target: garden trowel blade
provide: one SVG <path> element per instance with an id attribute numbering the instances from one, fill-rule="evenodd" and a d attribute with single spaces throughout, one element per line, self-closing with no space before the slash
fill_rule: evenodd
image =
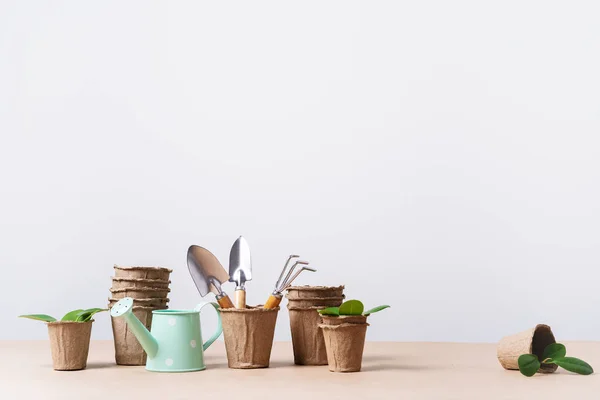
<path id="1" fill-rule="evenodd" d="M 206 296 L 210 292 L 219 295 L 219 291 L 212 282 L 216 281 L 220 283 L 226 282 L 229 278 L 228 274 L 216 257 L 208 250 L 200 246 L 193 245 L 188 248 L 187 259 L 188 269 L 197 288 L 202 297 Z"/>

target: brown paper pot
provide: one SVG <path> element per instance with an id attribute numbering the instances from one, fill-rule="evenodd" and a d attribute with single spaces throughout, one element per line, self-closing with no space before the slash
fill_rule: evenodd
<path id="1" fill-rule="evenodd" d="M 92 327 L 93 320 L 88 322 L 62 322 L 60 321 L 47 323 L 50 341 L 53 364 L 53 368 L 60 371 L 81 370 L 86 368 Z"/>
<path id="2" fill-rule="evenodd" d="M 288 306 L 294 357 L 294 363 L 297 365 L 327 365 L 327 355 L 322 331 L 319 327 L 321 318 L 317 310 L 322 307 L 302 308 L 291 308 Z"/>
<path id="3" fill-rule="evenodd" d="M 299 308 L 318 307 L 322 308 L 331 307 L 337 307 L 341 305 L 344 299 L 344 295 L 339 297 L 323 298 L 314 298 L 292 299 L 288 299 L 288 307 L 295 308 Z"/>
<path id="4" fill-rule="evenodd" d="M 165 306 L 170 302 L 170 298 L 151 298 L 149 299 L 143 298 L 139 299 L 134 299 L 134 305 L 137 306 L 150 307 L 154 307 L 157 309 L 164 309 L 169 307 Z M 109 309 L 113 305 L 121 299 L 115 298 L 109 298 Z"/>
<path id="5" fill-rule="evenodd" d="M 150 288 L 168 288 L 171 281 L 167 280 L 153 279 L 129 278 L 121 278 L 113 277 L 112 280 L 112 289 L 135 288 L 149 287 Z"/>
<path id="6" fill-rule="evenodd" d="M 344 285 L 335 287 L 319 286 L 292 286 L 287 289 L 287 293 L 286 297 L 289 299 L 316 298 L 322 298 L 339 297 L 343 296 Z"/>
<path id="7" fill-rule="evenodd" d="M 236 309 L 232 308 L 224 309 L 220 309 L 222 321 L 224 338 L 229 368 L 249 369 L 256 368 L 267 368 L 269 364 L 277 316 L 280 307 L 272 309 L 266 309 L 259 306 L 243 309 Z"/>
<path id="8" fill-rule="evenodd" d="M 121 299 L 125 297 L 140 298 L 160 298 L 158 299 L 166 298 L 171 289 L 167 288 L 151 288 L 147 287 L 141 288 L 131 288 L 110 289 L 111 294 L 113 298 Z"/>
<path id="9" fill-rule="evenodd" d="M 324 338 L 327 354 L 329 370 L 333 372 L 357 372 L 361 370 L 362 359 L 367 328 L 369 324 L 363 324 L 319 325 L 323 331 Z"/>
<path id="10" fill-rule="evenodd" d="M 345 323 L 348 324 L 365 324 L 367 320 L 367 316 L 358 315 L 336 316 L 324 316 L 320 316 L 323 325 L 340 325 Z"/>
<path id="11" fill-rule="evenodd" d="M 146 354 L 139 342 L 133 333 L 128 329 L 127 324 L 124 318 L 115 318 L 111 318 L 114 341 L 115 353 L 115 360 L 118 365 L 145 365 L 146 361 Z M 152 311 L 161 308 L 134 306 L 132 310 L 134 314 L 147 329 L 150 331 L 152 319 Z"/>
<path id="12" fill-rule="evenodd" d="M 539 323 L 535 328 L 502 338 L 498 344 L 497 349 L 497 356 L 499 361 L 504 368 L 510 370 L 518 370 L 518 358 L 523 354 L 533 354 L 537 355 L 539 360 L 542 360 L 543 352 L 548 345 L 556 342 L 550 327 Z M 542 364 L 539 372 L 550 373 L 555 371 L 559 366 L 552 364 Z"/>
<path id="13" fill-rule="evenodd" d="M 131 278 L 152 279 L 169 280 L 169 276 L 172 271 L 171 269 L 160 267 L 145 267 L 137 266 L 127 267 L 114 265 L 115 273 L 115 277 Z"/>

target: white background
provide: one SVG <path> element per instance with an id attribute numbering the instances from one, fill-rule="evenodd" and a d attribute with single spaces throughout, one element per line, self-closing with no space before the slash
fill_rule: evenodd
<path id="1" fill-rule="evenodd" d="M 46 313 L 59 316 L 73 308 L 105 306 L 113 264 L 173 267 L 171 308 L 190 308 L 201 300 L 188 274 L 184 255 L 189 244 L 204 245 L 227 264 L 230 246 L 240 233 L 251 243 L 255 279 L 248 284 L 249 303 L 264 303 L 288 253 L 299 253 L 320 271 L 299 278 L 301 284 L 346 284 L 348 298 L 362 299 L 367 307 L 388 303 L 393 308 L 371 317 L 368 340 L 455 341 L 491 341 L 541 322 L 550 323 L 559 339 L 599 340 L 600 152 L 600 7 L 596 1 L 342 1 L 282 1 L 172 2 L 144 1 L 0 1 L 0 263 L 4 308 L 0 316 L 0 339 L 45 339 L 44 324 L 15 318 L 21 313 Z M 94 338 L 111 338 L 108 314 L 96 317 Z M 276 340 L 290 339 L 286 308 L 279 315 Z M 212 330 L 214 316 L 206 313 L 204 337 Z"/>

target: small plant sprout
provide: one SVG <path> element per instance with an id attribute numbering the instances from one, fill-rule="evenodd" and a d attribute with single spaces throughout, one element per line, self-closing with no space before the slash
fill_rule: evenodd
<path id="1" fill-rule="evenodd" d="M 357 315 L 368 316 L 373 313 L 378 312 L 391 306 L 385 305 L 378 306 L 364 312 L 364 306 L 362 302 L 357 300 L 348 300 L 342 304 L 338 307 L 331 307 L 323 309 L 318 311 L 321 315 L 336 316 L 347 316 L 351 315 L 355 316 Z"/>
<path id="2" fill-rule="evenodd" d="M 69 312 L 62 317 L 60 321 L 63 322 L 86 322 L 90 321 L 95 314 L 103 311 L 107 311 L 107 309 L 97 308 L 91 308 L 89 309 L 77 309 Z M 55 322 L 58 320 L 51 316 L 44 314 L 30 314 L 28 315 L 20 315 L 19 318 L 26 318 L 46 322 Z"/>
<path id="3" fill-rule="evenodd" d="M 542 364 L 555 364 L 571 372 L 583 375 L 589 375 L 593 373 L 593 369 L 589 364 L 582 360 L 572 357 L 566 357 L 566 347 L 562 344 L 558 343 L 554 343 L 547 346 L 544 350 L 541 363 L 536 354 L 523 354 L 518 359 L 519 370 L 525 376 L 530 377 L 536 374 L 540 368 Z"/>

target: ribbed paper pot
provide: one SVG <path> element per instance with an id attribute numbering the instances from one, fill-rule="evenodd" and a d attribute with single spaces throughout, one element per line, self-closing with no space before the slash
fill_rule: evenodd
<path id="1" fill-rule="evenodd" d="M 93 320 L 88 322 L 65 322 L 59 321 L 47 323 L 53 363 L 53 368 L 60 371 L 81 370 L 86 368 Z"/>
<path id="2" fill-rule="evenodd" d="M 363 324 L 319 325 L 323 332 L 327 355 L 329 370 L 333 372 L 358 372 L 361 368 L 366 332 L 369 324 Z"/>
<path id="3" fill-rule="evenodd" d="M 331 325 L 352 324 L 365 324 L 367 320 L 367 316 L 357 315 L 353 315 L 331 316 L 324 315 L 320 317 L 322 321 L 322 324 L 327 325 Z"/>
<path id="4" fill-rule="evenodd" d="M 319 326 L 321 318 L 317 310 L 323 307 L 295 308 L 288 305 L 288 309 L 289 315 L 294 357 L 294 363 L 297 365 L 327 365 L 327 356 L 322 331 Z"/>
<path id="5" fill-rule="evenodd" d="M 112 280 L 112 289 L 135 288 L 149 287 L 150 288 L 168 288 L 171 281 L 167 280 L 153 279 L 131 278 L 125 278 L 113 277 Z"/>
<path id="6" fill-rule="evenodd" d="M 124 318 L 115 318 L 111 318 L 114 341 L 115 353 L 115 360 L 118 365 L 146 365 L 146 354 L 139 342 L 133 333 L 128 329 L 127 324 Z M 152 310 L 165 308 L 146 307 L 134 306 L 132 310 L 134 314 L 147 329 L 150 331 L 152 319 Z"/>
<path id="7" fill-rule="evenodd" d="M 110 289 L 111 295 L 114 298 L 121 299 L 125 297 L 140 298 L 148 299 L 149 298 L 155 298 L 162 299 L 166 298 L 171 289 L 167 288 L 153 288 L 145 287 L 141 288 L 129 287 L 130 288 Z"/>
<path id="8" fill-rule="evenodd" d="M 333 307 L 337 307 L 341 305 L 343 301 L 345 296 L 339 296 L 341 297 L 321 298 L 312 298 L 292 299 L 288 299 L 288 307 L 297 308 L 302 308 L 317 307 L 322 308 Z"/>
<path id="9" fill-rule="evenodd" d="M 502 338 L 498 344 L 497 349 L 497 357 L 500 363 L 505 369 L 512 370 L 519 370 L 518 359 L 522 354 L 533 354 L 537 355 L 539 360 L 542 360 L 544 350 L 547 346 L 556 342 L 550 327 L 543 324 L 538 324 L 535 328 L 529 329 L 525 331 Z M 554 364 L 542 364 L 539 372 L 548 373 L 555 372 L 558 366 Z"/>
<path id="10" fill-rule="evenodd" d="M 324 298 L 339 297 L 343 296 L 344 285 L 332 287 L 324 286 L 292 286 L 287 289 L 287 293 L 286 297 L 289 299 L 318 298 Z"/>
<path id="11" fill-rule="evenodd" d="M 159 267 L 154 267 L 132 266 L 131 267 L 121 266 L 114 265 L 115 273 L 115 277 L 129 278 L 152 279 L 169 280 L 169 277 L 172 270 L 167 268 Z"/>
<path id="12" fill-rule="evenodd" d="M 222 321 L 224 338 L 229 368 L 247 369 L 258 368 L 267 368 L 269 364 L 277 316 L 280 307 L 272 309 L 266 309 L 259 306 L 243 309 L 238 309 L 232 308 L 224 309 L 220 309 Z"/>
<path id="13" fill-rule="evenodd" d="M 139 298 L 134 300 L 134 306 L 150 307 L 154 307 L 157 309 L 162 309 L 169 308 L 165 306 L 170 302 L 170 298 Z M 113 305 L 121 299 L 115 298 L 109 298 L 109 309 Z"/>

